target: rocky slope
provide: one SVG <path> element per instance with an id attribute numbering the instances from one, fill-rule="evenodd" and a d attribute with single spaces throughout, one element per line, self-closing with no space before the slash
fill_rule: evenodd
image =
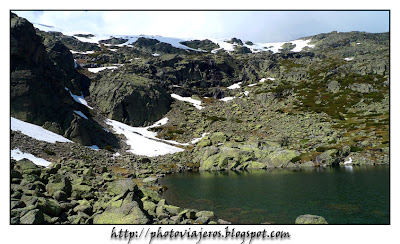
<path id="1" fill-rule="evenodd" d="M 354 165 L 389 163 L 389 33 L 374 34 L 359 32 L 338 33 L 334 32 L 308 37 L 278 46 L 271 44 L 258 44 L 233 38 L 223 43 L 217 43 L 210 40 L 189 40 L 178 43 L 167 43 L 151 37 L 113 37 L 94 43 L 81 41 L 92 39 L 94 35 L 65 36 L 61 33 L 36 30 L 28 21 L 11 14 L 11 116 L 43 127 L 78 143 L 50 143 L 37 140 L 16 131 L 11 131 L 11 149 L 16 148 L 54 163 L 48 168 L 39 167 L 27 160 L 11 161 L 11 223 L 110 223 L 110 218 L 116 223 L 226 223 L 212 213 L 186 209 L 168 205 L 159 194 L 166 189 L 157 183 L 157 179 L 165 174 L 190 170 L 243 170 L 253 168 L 300 167 L 325 167 L 340 165 L 351 157 Z M 129 152 L 128 135 L 119 135 L 110 124 L 110 119 L 132 126 L 148 126 L 163 118 L 169 118 L 156 126 L 147 127 L 145 134 L 134 131 L 144 137 L 151 132 L 157 133 L 156 140 L 185 149 L 181 152 L 153 157 L 135 155 Z M 98 145 L 99 151 L 86 146 Z M 229 44 L 231 49 L 223 49 Z"/>

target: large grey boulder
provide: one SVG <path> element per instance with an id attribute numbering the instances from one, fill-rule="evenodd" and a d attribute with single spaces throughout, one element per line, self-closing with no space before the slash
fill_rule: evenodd
<path id="1" fill-rule="evenodd" d="M 324 217 L 318 216 L 316 215 L 307 214 L 299 216 L 298 216 L 295 221 L 295 224 L 328 224 Z"/>

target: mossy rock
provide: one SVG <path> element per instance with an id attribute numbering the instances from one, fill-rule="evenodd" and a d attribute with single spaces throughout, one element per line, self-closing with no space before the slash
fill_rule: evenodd
<path id="1" fill-rule="evenodd" d="M 116 181 L 108 183 L 108 186 L 107 191 L 110 195 L 114 195 L 114 196 L 122 194 L 124 194 L 127 192 L 131 192 L 138 191 L 138 189 L 137 184 L 132 180 L 134 179 L 121 179 Z"/>
<path id="2" fill-rule="evenodd" d="M 214 133 L 213 133 L 209 136 L 212 144 L 224 143 L 226 141 L 228 137 L 225 133 L 221 132 L 216 132 Z"/>
<path id="3" fill-rule="evenodd" d="M 324 217 L 319 216 L 315 215 L 305 214 L 307 215 L 302 215 L 296 218 L 295 223 L 296 224 L 328 224 Z"/>
<path id="4" fill-rule="evenodd" d="M 149 219 L 146 216 L 140 209 L 138 204 L 135 200 L 131 202 L 123 205 L 117 208 L 109 207 L 101 214 L 96 215 L 93 220 L 93 224 L 145 224 L 149 223 Z"/>
<path id="5" fill-rule="evenodd" d="M 297 152 L 292 150 L 281 150 L 279 151 L 275 151 L 270 154 L 266 157 L 265 162 L 267 165 L 267 167 L 286 167 L 291 160 L 295 157 L 301 154 Z"/>
<path id="6" fill-rule="evenodd" d="M 72 186 L 72 190 L 71 197 L 76 199 L 89 198 L 90 194 L 93 190 L 93 187 L 86 185 L 81 184 L 77 184 Z"/>
<path id="7" fill-rule="evenodd" d="M 46 185 L 46 190 L 49 194 L 49 195 L 53 196 L 55 192 L 59 191 L 63 191 L 64 192 L 69 196 L 71 195 L 72 189 L 71 183 L 69 179 L 66 177 L 62 177 L 64 178 L 57 178 L 50 182 Z"/>
<path id="8" fill-rule="evenodd" d="M 20 224 L 43 224 L 44 222 L 44 216 L 42 212 L 38 209 L 35 209 L 28 212 L 23 216 L 22 216 L 20 220 Z"/>
<path id="9" fill-rule="evenodd" d="M 39 209 L 41 211 L 46 214 L 48 214 L 52 216 L 58 216 L 61 212 L 61 207 L 59 203 L 55 200 L 51 198 L 47 198 L 39 197 L 35 205 L 35 208 Z"/>

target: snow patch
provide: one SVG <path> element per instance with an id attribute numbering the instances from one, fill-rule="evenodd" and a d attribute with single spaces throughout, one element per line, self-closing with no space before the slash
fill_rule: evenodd
<path id="1" fill-rule="evenodd" d="M 24 159 L 24 158 L 29 160 L 38 165 L 47 167 L 48 166 L 52 163 L 42 158 L 39 158 L 33 155 L 34 154 L 26 153 L 22 152 L 19 148 L 14 148 L 16 149 L 11 150 L 11 158 L 18 161 Z"/>
<path id="2" fill-rule="evenodd" d="M 69 51 L 73 54 L 85 54 L 83 55 L 92 54 L 96 52 L 94 51 L 87 51 L 83 52 L 71 50 Z"/>
<path id="3" fill-rule="evenodd" d="M 152 56 L 157 57 L 161 55 L 157 53 L 153 53 L 155 54 L 152 54 Z"/>
<path id="4" fill-rule="evenodd" d="M 100 150 L 100 149 L 97 145 L 93 145 L 91 146 L 87 146 L 87 147 L 92 149 L 95 150 Z"/>
<path id="5" fill-rule="evenodd" d="M 90 68 L 88 68 L 88 71 L 93 73 L 97 73 L 103 70 L 108 69 L 116 69 L 119 67 L 115 66 L 108 66 L 106 67 Z"/>
<path id="6" fill-rule="evenodd" d="M 84 118 L 87 120 L 88 120 L 87 116 L 85 115 L 80 111 L 74 111 L 75 113 Z"/>
<path id="7" fill-rule="evenodd" d="M 19 131 L 23 134 L 24 134 L 37 140 L 43 141 L 51 143 L 60 142 L 68 142 L 73 143 L 72 141 L 63 137 L 62 136 L 45 129 L 39 126 L 22 121 L 15 118 L 11 117 L 11 130 L 15 131 Z"/>
<path id="8" fill-rule="evenodd" d="M 70 94 L 73 99 L 77 102 L 81 104 L 86 106 L 87 107 L 91 109 L 93 109 L 93 108 L 89 106 L 84 98 L 83 94 L 81 92 L 81 96 L 79 96 L 72 94 L 72 92 L 66 87 L 65 86 L 65 90 L 67 90 Z"/>
<path id="9" fill-rule="evenodd" d="M 236 83 L 226 88 L 231 89 L 238 89 L 242 86 L 239 86 L 243 83 L 242 82 Z"/>
<path id="10" fill-rule="evenodd" d="M 203 138 L 207 135 L 211 133 L 203 133 L 200 138 L 195 138 L 189 143 L 194 144 L 198 143 L 202 138 Z"/>
<path id="11" fill-rule="evenodd" d="M 236 98 L 237 97 L 225 97 L 219 100 L 222 101 L 227 102 L 232 100 Z"/>
<path id="12" fill-rule="evenodd" d="M 171 143 L 171 141 L 164 141 L 156 138 L 157 133 L 148 130 L 149 128 L 158 126 L 166 123 L 167 119 L 165 118 L 157 122 L 153 125 L 148 127 L 133 127 L 114 120 L 107 119 L 106 123 L 112 126 L 114 131 L 118 134 L 123 134 L 126 138 L 126 143 L 132 148 L 127 151 L 134 154 L 141 155 L 151 157 L 184 151 L 184 149 L 173 146 L 166 143 L 165 142 Z"/>
<path id="13" fill-rule="evenodd" d="M 350 57 L 348 58 L 344 58 L 345 61 L 350 61 L 354 59 L 354 57 Z"/>
<path id="14" fill-rule="evenodd" d="M 198 109 L 200 110 L 204 108 L 204 107 L 201 106 L 201 101 L 199 100 L 194 99 L 190 97 L 183 97 L 176 94 L 171 94 L 171 97 L 181 101 L 183 101 L 191 103 Z"/>

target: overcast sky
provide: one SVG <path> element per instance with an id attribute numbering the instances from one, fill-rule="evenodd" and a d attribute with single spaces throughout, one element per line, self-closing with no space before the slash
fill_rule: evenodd
<path id="1" fill-rule="evenodd" d="M 159 35 L 171 37 L 213 38 L 229 38 L 234 37 L 255 42 L 265 42 L 288 41 L 307 36 L 334 31 L 344 32 L 351 31 L 363 31 L 375 33 L 389 31 L 389 11 L 13 11 L 20 16 L 26 18 L 33 23 L 54 26 L 62 30 L 65 34 L 79 33 L 136 35 L 140 34 L 153 35 Z"/>

